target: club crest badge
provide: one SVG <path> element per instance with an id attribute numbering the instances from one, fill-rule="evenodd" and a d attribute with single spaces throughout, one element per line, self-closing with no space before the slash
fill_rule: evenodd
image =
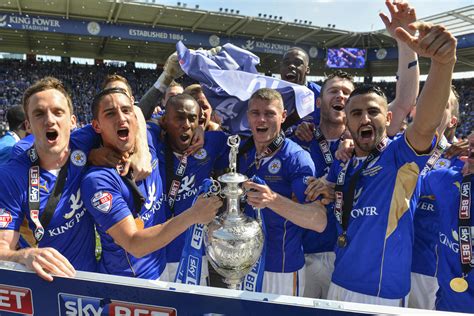
<path id="1" fill-rule="evenodd" d="M 439 158 L 433 167 L 434 170 L 438 169 L 449 168 L 451 164 L 451 161 L 447 159 L 443 158 Z"/>
<path id="2" fill-rule="evenodd" d="M 80 150 L 76 150 L 72 152 L 71 157 L 71 162 L 76 166 L 81 167 L 86 165 L 87 160 L 86 156 L 84 152 Z"/>
<path id="3" fill-rule="evenodd" d="M 279 172 L 281 168 L 282 164 L 280 160 L 278 158 L 274 158 L 276 159 L 271 160 L 268 166 L 268 170 L 271 174 L 275 174 Z"/>
<path id="4" fill-rule="evenodd" d="M 103 191 L 98 191 L 100 192 L 96 192 L 91 200 L 93 207 L 103 213 L 107 213 L 110 211 L 112 203 L 113 197 L 111 193 Z"/>
<path id="5" fill-rule="evenodd" d="M 201 160 L 205 159 L 207 156 L 207 151 L 203 148 L 199 149 L 193 156 L 195 158 Z"/>

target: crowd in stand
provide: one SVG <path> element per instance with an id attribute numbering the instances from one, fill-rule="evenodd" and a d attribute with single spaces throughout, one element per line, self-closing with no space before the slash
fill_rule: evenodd
<path id="1" fill-rule="evenodd" d="M 82 126 L 91 122 L 90 106 L 92 99 L 96 92 L 100 90 L 99 83 L 109 74 L 119 74 L 127 78 L 138 101 L 143 95 L 153 83 L 158 74 L 156 70 L 136 68 L 128 65 L 121 67 L 106 65 L 92 65 L 68 64 L 56 62 L 28 62 L 24 60 L 0 60 L 0 120 L 5 123 L 6 110 L 12 106 L 21 104 L 22 95 L 26 88 L 38 79 L 48 75 L 54 76 L 62 81 L 66 87 L 70 91 L 78 120 L 78 125 Z M 457 136 L 465 138 L 474 127 L 474 78 L 454 80 L 453 83 L 460 96 L 459 103 L 460 119 L 457 129 Z M 390 103 L 395 97 L 395 82 L 380 82 L 376 84 L 383 88 Z M 178 81 L 185 87 L 196 82 L 187 76 L 183 76 Z M 319 86 L 323 82 L 316 82 Z"/>

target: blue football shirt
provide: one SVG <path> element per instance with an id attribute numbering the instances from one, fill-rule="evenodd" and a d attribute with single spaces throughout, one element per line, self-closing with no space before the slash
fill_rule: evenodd
<path id="1" fill-rule="evenodd" d="M 437 249 L 438 245 L 439 219 L 435 206 L 436 197 L 432 194 L 425 193 L 422 185 L 422 187 L 414 218 L 414 240 L 412 266 L 412 272 L 435 277 L 438 270 L 438 256 Z M 433 167 L 433 170 L 456 167 L 462 168 L 464 163 L 456 157 L 447 160 L 443 154 Z M 443 185 L 441 182 L 439 185 Z"/>
<path id="2" fill-rule="evenodd" d="M 404 135 L 389 141 L 385 150 L 364 169 L 356 185 L 353 207 L 350 213 L 348 231 L 347 229 L 348 245 L 344 248 L 336 247 L 336 255 L 335 268 L 332 278 L 332 282 L 351 291 L 373 296 L 377 296 L 389 299 L 400 299 L 406 296 L 410 289 L 410 276 L 413 240 L 413 214 L 416 204 L 416 199 L 411 196 L 419 196 L 419 189 L 418 176 L 430 155 L 418 155 L 409 145 Z M 346 193 L 351 176 L 363 165 L 362 160 L 352 158 L 346 175 L 345 188 Z M 336 161 L 331 167 L 328 177 L 329 181 L 335 183 L 338 175 L 344 165 Z M 334 216 L 333 205 L 329 208 L 328 215 Z M 342 234 L 342 227 L 338 224 L 338 234 Z"/>
<path id="3" fill-rule="evenodd" d="M 317 253 L 334 251 L 334 247 L 337 239 L 337 231 L 335 218 L 328 216 L 328 222 L 324 231 L 320 233 L 310 230 L 305 230 L 303 237 L 303 245 L 305 253 Z M 326 175 L 329 171 L 330 165 L 327 164 L 325 160 L 318 141 L 314 138 L 309 142 L 302 141 L 295 137 L 293 139 L 304 149 L 309 152 L 314 163 L 316 171 L 316 177 L 319 178 Z M 328 140 L 329 149 L 334 161 L 335 157 L 335 153 L 338 148 L 341 139 L 336 140 Z"/>
<path id="4" fill-rule="evenodd" d="M 467 275 L 468 289 L 462 293 L 458 293 L 452 290 L 450 286 L 450 281 L 454 278 L 461 277 L 462 273 L 460 257 L 458 217 L 460 202 L 460 187 L 463 177 L 460 167 L 453 167 L 436 170 L 428 173 L 423 180 L 423 189 L 426 193 L 434 195 L 435 199 L 435 207 L 439 214 L 439 231 L 438 250 L 439 260 L 437 277 L 439 286 L 436 302 L 436 309 L 446 311 L 457 312 L 474 313 L 474 272 L 472 271 Z M 474 203 L 471 191 L 471 217 L 470 221 L 471 231 L 471 245 L 474 245 L 474 222 L 472 214 L 472 207 Z M 472 176 L 471 178 L 471 190 L 474 187 Z"/>
<path id="5" fill-rule="evenodd" d="M 210 177 L 213 169 L 220 169 L 228 165 L 228 155 L 227 136 L 224 132 L 213 131 L 205 133 L 205 141 L 204 146 L 195 153 L 187 158 L 187 165 L 184 175 L 181 180 L 179 188 L 174 205 L 173 212 L 175 216 L 179 215 L 192 206 L 203 180 Z M 166 249 L 167 262 L 177 262 L 180 260 L 185 241 L 186 232 L 184 232 L 169 244 Z M 159 143 L 157 150 L 160 162 L 160 172 L 162 176 L 163 186 L 165 189 L 166 176 L 165 147 L 163 143 Z M 162 198 L 162 205 L 168 218 L 173 217 L 167 198 L 168 193 L 164 190 Z M 172 169 L 174 175 L 180 163 L 180 158 L 173 154 L 173 164 Z"/>
<path id="6" fill-rule="evenodd" d="M 88 212 L 95 220 L 96 228 L 101 240 L 102 248 L 102 255 L 99 265 L 99 272 L 116 275 L 129 276 L 148 279 L 158 279 L 166 265 L 165 249 L 160 249 L 140 258 L 134 257 L 114 242 L 111 236 L 106 231 L 128 216 L 138 213 L 132 211 L 134 207 L 134 201 L 132 191 L 121 178 L 115 168 L 92 167 L 87 170 L 81 185 L 83 196 L 84 205 Z M 136 183 L 138 188 L 145 199 L 143 206 L 139 213 L 139 217 L 143 220 L 145 229 L 166 222 L 166 216 L 160 206 L 160 198 L 162 194 L 162 185 L 156 152 L 151 142 L 149 146 L 152 157 L 152 173 L 145 179 Z M 148 132 L 148 137 L 155 137 Z"/>
<path id="7" fill-rule="evenodd" d="M 68 259 L 77 270 L 88 271 L 96 271 L 94 220 L 85 211 L 81 196 L 80 185 L 86 164 L 89 151 L 98 144 L 98 136 L 90 129 L 79 129 L 71 134 L 69 146 L 71 153 L 67 168 L 67 177 L 62 194 L 49 224 L 45 229 L 44 235 L 37 247 L 53 247 Z M 34 231 L 36 226 L 31 219 L 28 201 L 29 170 L 33 163 L 29 154 L 33 139 L 30 137 L 22 143 L 18 150 L 9 162 L 0 169 L 0 208 L 1 216 L 0 229 L 8 229 L 18 231 L 25 217 L 28 221 L 29 230 Z M 40 168 L 40 203 L 39 218 L 43 214 L 48 198 L 54 187 L 56 180 L 56 175 Z"/>
<path id="8" fill-rule="evenodd" d="M 285 141 L 281 148 L 272 156 L 264 160 L 258 170 L 253 163 L 254 162 L 256 150 L 254 148 L 242 156 L 238 164 L 239 172 L 251 177 L 255 174 L 261 179 L 274 191 L 286 197 L 291 199 L 293 194 L 301 204 L 305 199 L 306 179 L 310 176 L 314 176 L 315 172 L 314 164 L 308 152 L 304 151 L 301 147 L 289 139 L 285 139 Z M 285 273 L 294 272 L 303 267 L 304 263 L 304 255 L 302 247 L 302 237 L 304 229 L 279 215 L 274 212 L 271 209 L 265 208 L 261 210 L 264 218 L 267 233 L 266 238 L 267 245 L 266 248 L 265 271 Z"/>

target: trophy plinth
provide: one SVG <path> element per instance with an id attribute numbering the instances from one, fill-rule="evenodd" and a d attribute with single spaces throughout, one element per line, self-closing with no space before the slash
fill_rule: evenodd
<path id="1" fill-rule="evenodd" d="M 220 275 L 224 277 L 224 281 L 230 289 L 240 289 L 240 285 L 244 276 L 250 272 L 252 268 L 259 258 L 262 251 L 264 238 L 262 229 L 259 223 L 254 219 L 245 215 L 240 209 L 240 199 L 244 192 L 240 186 L 241 183 L 248 180 L 247 176 L 235 172 L 236 160 L 238 148 L 241 139 L 236 136 L 230 136 L 228 142 L 231 149 L 229 156 L 231 172 L 224 174 L 217 179 L 226 186 L 220 191 L 227 198 L 227 209 L 222 215 L 217 217 L 208 225 L 204 239 L 207 257 L 212 266 Z"/>

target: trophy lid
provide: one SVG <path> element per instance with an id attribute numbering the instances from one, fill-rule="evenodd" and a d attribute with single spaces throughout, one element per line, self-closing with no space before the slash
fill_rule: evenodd
<path id="1" fill-rule="evenodd" d="M 232 172 L 221 175 L 218 179 L 219 181 L 223 183 L 240 183 L 244 182 L 248 180 L 248 177 L 242 174 L 233 172 Z"/>

